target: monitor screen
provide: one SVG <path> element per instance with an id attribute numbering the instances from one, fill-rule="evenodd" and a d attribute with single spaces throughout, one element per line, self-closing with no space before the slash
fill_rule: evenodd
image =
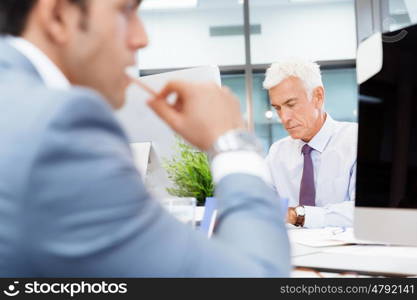
<path id="1" fill-rule="evenodd" d="M 359 125 L 357 173 L 356 206 L 365 207 L 410 208 L 417 208 L 417 26 L 412 26 L 404 29 L 408 35 L 397 41 L 387 39 L 383 44 L 383 66 L 381 71 L 360 85 L 359 90 Z M 390 33 L 393 37 L 401 31 Z"/>

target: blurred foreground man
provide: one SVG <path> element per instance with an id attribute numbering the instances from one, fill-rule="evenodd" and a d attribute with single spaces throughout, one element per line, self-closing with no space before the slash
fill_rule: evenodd
<path id="1" fill-rule="evenodd" d="M 175 130 L 191 143 L 212 155 L 212 170 L 217 185 L 216 196 L 219 200 L 219 218 L 215 237 L 211 240 L 175 220 L 146 191 L 134 166 L 127 138 L 115 118 L 112 110 L 123 105 L 125 90 L 132 80 L 125 75 L 125 68 L 134 64 L 135 51 L 146 46 L 147 37 L 136 11 L 140 1 L 134 0 L 0 0 L 0 139 L 2 143 L 0 150 L 0 277 L 53 277 L 224 276 L 288 276 L 290 268 L 288 241 L 284 226 L 276 216 L 278 205 L 264 180 L 267 176 L 267 168 L 257 150 L 254 138 L 244 131 L 237 101 L 231 93 L 212 84 L 169 83 L 159 96 L 149 101 L 149 105 Z M 164 101 L 170 93 L 178 93 L 178 102 L 173 108 Z M 241 160 L 251 161 L 243 167 Z"/>
<path id="2" fill-rule="evenodd" d="M 268 89 L 271 104 L 275 109 L 280 119 L 289 136 L 276 142 L 271 146 L 267 159 L 274 186 L 280 198 L 288 200 L 287 222 L 293 225 L 313 228 L 331 226 L 352 226 L 356 180 L 356 164 L 357 136 L 358 128 L 356 123 L 334 121 L 324 108 L 325 94 L 319 66 L 315 63 L 299 59 L 291 59 L 272 64 L 267 71 L 264 83 L 264 88 Z"/>

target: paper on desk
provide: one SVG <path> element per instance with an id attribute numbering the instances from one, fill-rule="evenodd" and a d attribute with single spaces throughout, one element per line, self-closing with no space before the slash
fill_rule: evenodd
<path id="1" fill-rule="evenodd" d="M 291 277 L 294 278 L 371 278 L 370 276 L 358 275 L 359 274 L 349 273 L 337 273 L 321 272 L 317 272 L 312 269 L 310 270 L 305 270 L 301 269 L 296 269 L 291 272 Z"/>
<path id="2" fill-rule="evenodd" d="M 338 246 L 347 245 L 350 244 L 342 241 L 323 240 L 317 240 L 319 241 L 311 240 L 307 240 L 305 241 L 299 241 L 296 243 L 303 245 L 311 247 L 329 247 Z"/>
<path id="3" fill-rule="evenodd" d="M 308 255 L 321 252 L 321 249 L 310 247 L 300 244 L 296 244 L 292 243 L 291 246 L 291 257 L 297 257 L 301 256 Z"/>
<path id="4" fill-rule="evenodd" d="M 295 229 L 293 230 L 289 230 L 289 235 L 291 242 L 311 247 L 321 247 L 336 246 L 346 244 L 345 242 L 335 240 L 331 240 L 330 231 L 323 229 Z"/>
<path id="5" fill-rule="evenodd" d="M 323 252 L 328 253 L 344 254 L 364 256 L 381 257 L 388 258 L 393 257 L 391 258 L 399 257 L 413 259 L 417 259 L 417 247 L 395 246 L 371 245 L 350 245 L 352 246 L 343 247 L 331 248 L 323 250 Z"/>
<path id="6" fill-rule="evenodd" d="M 333 236 L 333 239 L 340 241 L 344 241 L 345 243 L 352 244 L 374 245 L 385 245 L 384 243 L 366 240 L 362 240 L 355 238 L 353 228 L 348 228 L 343 232 L 338 233 Z"/>
<path id="7" fill-rule="evenodd" d="M 353 232 L 353 228 L 341 229 L 343 228 L 328 227 L 330 228 L 310 229 L 306 229 L 290 230 L 289 234 L 291 241 L 299 244 L 311 247 L 328 247 L 345 245 L 352 244 L 376 244 L 378 243 L 367 241 L 359 240 L 355 238 Z"/>

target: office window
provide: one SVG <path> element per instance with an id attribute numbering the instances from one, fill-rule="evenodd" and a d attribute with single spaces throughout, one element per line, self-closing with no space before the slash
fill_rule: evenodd
<path id="1" fill-rule="evenodd" d="M 416 23 L 417 23 L 417 1 L 413 0 L 389 0 L 388 4 L 389 6 L 389 17 L 383 20 L 383 26 L 385 30 L 394 31 Z"/>
<path id="2" fill-rule="evenodd" d="M 358 113 L 357 108 L 357 100 L 358 102 L 357 93 L 356 69 L 345 69 L 325 70 L 322 72 L 323 82 L 326 92 L 325 108 L 328 113 L 336 120 L 340 121 L 357 122 L 357 117 Z"/>
<path id="3" fill-rule="evenodd" d="M 139 66 L 143 75 L 202 65 L 213 64 L 219 65 L 222 72 L 222 83 L 230 88 L 237 96 L 241 104 L 241 111 L 263 143 L 266 151 L 274 141 L 288 135 L 271 109 L 267 93 L 262 87 L 266 66 L 277 60 L 294 56 L 304 57 L 321 62 L 326 92 L 326 109 L 337 120 L 355 121 L 357 112 L 356 85 L 354 63 L 356 49 L 355 0 L 249 0 L 250 25 L 248 32 L 244 32 L 243 0 L 144 0 L 140 12 L 150 38 L 149 46 L 139 52 Z M 252 102 L 247 94 L 245 72 L 253 68 L 252 78 L 253 84 Z M 243 36 L 249 33 L 251 46 L 251 63 L 247 64 L 245 53 L 245 41 Z"/>
<path id="4" fill-rule="evenodd" d="M 144 0 L 139 11 L 150 39 L 149 46 L 139 52 L 138 56 L 140 69 L 171 69 L 213 64 L 222 66 L 241 65 L 245 63 L 244 37 L 243 26 L 243 8 L 236 0 Z"/>
<path id="5" fill-rule="evenodd" d="M 342 121 L 357 122 L 357 95 L 356 70 L 352 68 L 348 69 L 334 69 L 322 70 L 322 76 L 326 94 L 325 97 L 325 109 L 335 120 Z M 264 78 L 264 74 L 255 74 L 254 79 L 254 109 L 255 131 L 257 135 L 261 140 L 265 150 L 268 150 L 272 143 L 288 135 L 280 121 L 274 109 L 271 108 L 267 91 L 263 89 L 262 85 Z"/>
<path id="6" fill-rule="evenodd" d="M 221 76 L 222 84 L 224 86 L 226 86 L 231 89 L 235 96 L 239 99 L 241 112 L 242 112 L 243 116 L 247 119 L 246 110 L 246 98 L 245 79 L 243 74 L 225 74 Z"/>
<path id="7" fill-rule="evenodd" d="M 280 1 L 267 0 L 250 1 L 250 14 L 251 24 L 259 26 L 260 33 L 251 35 L 252 64 L 259 64 L 271 63 L 281 58 L 296 56 L 306 57 L 313 60 L 329 60 L 352 59 L 356 58 L 356 33 L 354 0 L 311 0 L 307 1 L 303 0 Z"/>

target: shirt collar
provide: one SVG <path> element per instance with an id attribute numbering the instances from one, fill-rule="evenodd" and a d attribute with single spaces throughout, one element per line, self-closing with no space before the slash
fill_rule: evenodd
<path id="1" fill-rule="evenodd" d="M 309 146 L 315 150 L 319 151 L 321 153 L 323 152 L 329 141 L 333 133 L 334 125 L 335 122 L 327 112 L 326 115 L 326 119 L 322 127 L 319 131 L 308 143 Z M 300 154 L 302 148 L 306 143 L 301 140 L 299 140 L 299 148 Z"/>
<path id="2" fill-rule="evenodd" d="M 69 89 L 71 85 L 69 81 L 58 67 L 52 62 L 50 58 L 46 55 L 38 48 L 34 45 L 28 41 L 22 38 L 18 37 L 8 36 L 5 40 L 13 47 L 28 59 L 33 65 L 38 72 L 43 81 L 48 88 L 57 89 Z"/>

